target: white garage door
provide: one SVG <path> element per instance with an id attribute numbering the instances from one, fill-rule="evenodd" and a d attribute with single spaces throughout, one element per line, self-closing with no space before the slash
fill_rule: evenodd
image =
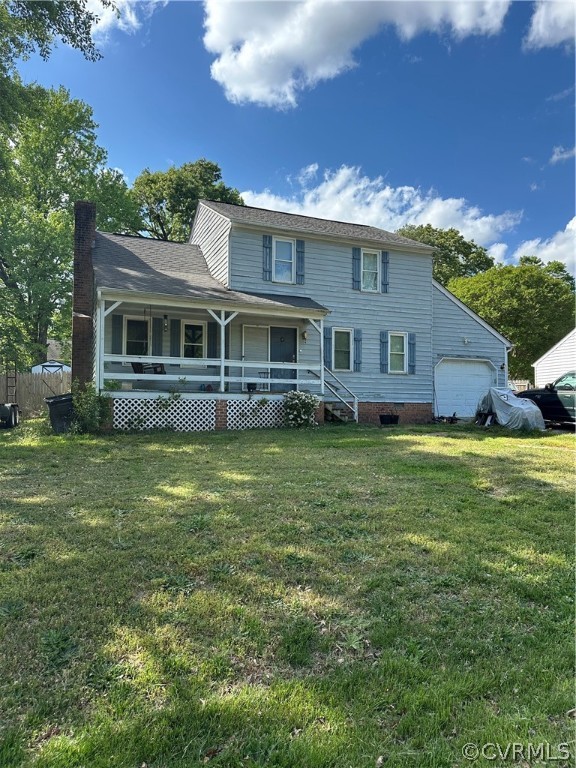
<path id="1" fill-rule="evenodd" d="M 474 417 L 476 408 L 479 399 L 489 388 L 496 385 L 496 372 L 490 364 L 484 361 L 447 359 L 440 362 L 435 368 L 435 415 L 440 416 L 451 416 L 455 413 L 459 417 Z"/>

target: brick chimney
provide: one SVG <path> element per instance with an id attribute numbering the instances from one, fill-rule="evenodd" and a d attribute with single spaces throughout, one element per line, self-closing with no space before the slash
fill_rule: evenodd
<path id="1" fill-rule="evenodd" d="M 72 339 L 72 380 L 78 380 L 82 387 L 93 380 L 94 368 L 94 310 L 95 306 L 93 265 L 92 260 L 92 249 L 94 245 L 96 228 L 96 207 L 94 203 L 86 201 L 77 201 L 74 206 L 75 218 L 74 245 Z"/>

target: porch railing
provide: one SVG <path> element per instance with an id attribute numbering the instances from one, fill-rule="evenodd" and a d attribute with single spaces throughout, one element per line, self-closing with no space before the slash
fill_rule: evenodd
<path id="1" fill-rule="evenodd" d="M 253 361 L 247 360 L 207 358 L 203 359 L 160 356 L 126 356 L 114 354 L 103 354 L 104 367 L 107 363 L 124 364 L 140 363 L 147 365 L 162 363 L 165 367 L 178 365 L 187 370 L 177 371 L 168 371 L 164 374 L 150 373 L 136 373 L 131 370 L 102 370 L 100 385 L 104 385 L 106 381 L 121 381 L 179 382 L 183 384 L 212 383 L 217 391 L 221 383 L 228 384 L 260 384 L 266 387 L 271 384 L 302 385 L 314 385 L 318 383 L 317 377 L 322 367 L 295 363 L 284 363 L 267 360 Z M 270 375 L 271 370 L 296 372 L 296 378 L 281 378 Z M 242 375 L 230 375 L 230 369 L 242 369 Z M 222 375 L 221 368 L 228 369 L 228 374 Z M 212 368 L 212 372 L 203 372 Z"/>

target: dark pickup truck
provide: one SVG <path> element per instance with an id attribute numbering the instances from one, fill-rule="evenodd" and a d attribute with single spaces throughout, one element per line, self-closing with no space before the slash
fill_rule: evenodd
<path id="1" fill-rule="evenodd" d="M 545 420 L 559 423 L 576 422 L 576 371 L 570 371 L 551 383 L 540 389 L 531 389 L 516 393 L 517 397 L 530 399 L 539 407 Z"/>

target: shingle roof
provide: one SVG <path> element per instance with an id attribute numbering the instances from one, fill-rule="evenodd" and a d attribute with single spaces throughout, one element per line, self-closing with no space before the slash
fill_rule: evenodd
<path id="1" fill-rule="evenodd" d="M 400 247 L 423 253 L 433 253 L 432 247 L 385 230 L 370 226 L 318 218 L 252 207 L 205 200 L 200 200 L 201 203 L 227 217 L 234 223 L 242 225 L 283 230 L 292 230 L 297 232 L 341 238 L 350 241 L 358 241 L 371 242 L 396 247 Z"/>
<path id="2" fill-rule="evenodd" d="M 248 304 L 258 308 L 283 309 L 300 308 L 328 312 L 326 308 L 310 299 L 305 297 L 250 293 L 229 290 L 210 275 L 205 259 L 200 248 L 194 245 L 168 242 L 146 238 L 97 232 L 92 254 L 96 287 L 137 293 L 175 296 L 190 300 L 209 301 L 219 304 Z"/>

